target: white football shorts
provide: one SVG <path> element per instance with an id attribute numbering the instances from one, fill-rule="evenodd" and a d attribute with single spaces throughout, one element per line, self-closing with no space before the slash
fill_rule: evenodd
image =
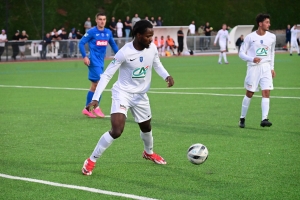
<path id="1" fill-rule="evenodd" d="M 135 120 L 135 122 L 140 123 L 148 120 L 152 118 L 150 106 L 149 99 L 146 93 L 142 94 L 138 94 L 128 93 L 120 90 L 114 89 L 112 89 L 112 99 L 111 114 L 118 113 L 122 113 L 127 117 L 128 108 L 130 110 Z"/>
<path id="2" fill-rule="evenodd" d="M 271 68 L 270 63 L 264 63 L 260 64 L 249 66 L 247 66 L 247 72 L 244 84 L 245 89 L 252 92 L 258 92 L 259 90 L 259 85 L 262 91 L 263 90 L 273 90 L 273 81 L 271 72 Z"/>
<path id="3" fill-rule="evenodd" d="M 219 42 L 220 50 L 221 51 L 226 51 L 226 43 L 222 42 Z"/>

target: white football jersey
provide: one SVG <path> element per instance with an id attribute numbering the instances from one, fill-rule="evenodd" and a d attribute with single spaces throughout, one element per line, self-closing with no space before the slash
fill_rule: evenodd
<path id="1" fill-rule="evenodd" d="M 263 36 L 258 35 L 255 31 L 246 36 L 243 43 L 242 44 L 240 49 L 239 56 L 242 60 L 247 61 L 247 66 L 258 65 L 252 61 L 256 57 L 261 58 L 260 64 L 269 62 L 272 70 L 273 69 L 274 69 L 275 46 L 276 42 L 276 35 L 267 31 Z"/>
<path id="2" fill-rule="evenodd" d="M 291 40 L 297 40 L 297 35 L 300 31 L 299 29 L 295 29 L 295 27 L 292 27 L 291 30 Z"/>
<path id="3" fill-rule="evenodd" d="M 215 38 L 214 43 L 216 43 L 219 38 L 219 44 L 226 44 L 227 39 L 229 42 L 229 35 L 227 30 L 220 29 L 222 30 L 219 30 L 216 37 Z"/>
<path id="4" fill-rule="evenodd" d="M 118 51 L 109 65 L 102 75 L 98 84 L 94 95 L 92 100 L 99 100 L 99 98 L 109 81 L 113 76 L 119 68 L 119 74 L 118 79 L 112 87 L 117 90 L 121 90 L 130 93 L 145 93 L 149 90 L 151 81 L 152 71 L 152 66 L 158 74 L 165 80 L 169 75 L 165 69 L 160 61 L 158 54 L 157 48 L 154 43 L 150 44 L 149 48 L 139 51 L 134 48 L 132 41 L 126 44 Z"/>

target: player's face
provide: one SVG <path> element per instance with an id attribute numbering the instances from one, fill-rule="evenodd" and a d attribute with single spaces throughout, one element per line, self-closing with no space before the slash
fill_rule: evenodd
<path id="1" fill-rule="evenodd" d="M 106 21 L 106 16 L 102 16 L 100 15 L 96 18 L 95 22 L 96 20 L 97 26 L 97 27 L 103 29 L 105 27 Z"/>
<path id="2" fill-rule="evenodd" d="M 227 25 L 224 24 L 222 27 L 223 30 L 226 30 L 227 29 Z"/>
<path id="3" fill-rule="evenodd" d="M 152 28 L 147 28 L 146 32 L 143 34 L 138 34 L 138 42 L 141 47 L 145 48 L 149 48 L 150 45 L 152 41 L 153 35 L 154 33 Z"/>
<path id="4" fill-rule="evenodd" d="M 268 31 L 270 26 L 271 26 L 270 21 L 270 19 L 266 18 L 263 22 L 259 23 L 261 24 L 261 28 L 265 31 Z"/>

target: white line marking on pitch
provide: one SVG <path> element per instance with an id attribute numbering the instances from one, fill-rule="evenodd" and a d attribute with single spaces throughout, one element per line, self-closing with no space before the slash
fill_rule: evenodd
<path id="1" fill-rule="evenodd" d="M 11 179 L 24 181 L 37 183 L 54 186 L 80 190 L 96 193 L 114 196 L 124 197 L 126 198 L 142 200 L 158 200 L 152 198 L 134 195 L 122 193 L 114 192 L 92 188 L 81 186 L 72 185 L 66 184 L 58 183 L 47 181 L 35 179 L 21 177 L 8 175 L 4 174 L 0 174 L 0 177 Z"/>
<path id="2" fill-rule="evenodd" d="M 194 92 L 196 93 L 186 92 L 163 92 L 151 91 L 155 89 L 153 88 L 147 93 L 162 94 L 177 94 L 196 95 L 200 95 L 219 96 L 227 96 L 240 97 L 244 97 L 244 95 L 234 94 L 225 94 L 207 93 L 202 93 Z M 54 87 L 36 86 L 25 86 L 7 85 L 0 85 L 0 87 L 19 88 L 24 88 L 43 89 L 47 89 L 70 90 L 83 90 L 85 91 L 89 89 L 79 88 L 72 88 Z M 271 96 L 271 98 L 275 98 L 290 99 L 300 99 L 300 97 L 296 97 L 280 96 Z M 106 89 L 103 91 L 111 91 L 110 89 Z M 262 97 L 258 95 L 254 95 L 254 97 Z M 162 88 L 155 88 L 158 89 L 164 89 Z M 179 89 L 177 88 L 172 88 L 175 89 Z M 223 89 L 226 88 L 225 86 Z M 172 89 L 170 88 L 169 88 L 167 89 Z M 295 89 L 294 87 L 293 89 Z"/>

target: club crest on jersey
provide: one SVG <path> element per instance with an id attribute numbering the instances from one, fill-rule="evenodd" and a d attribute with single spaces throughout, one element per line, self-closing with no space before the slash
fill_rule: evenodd
<path id="1" fill-rule="evenodd" d="M 143 57 L 140 57 L 140 62 L 143 62 Z"/>
<path id="2" fill-rule="evenodd" d="M 149 66 L 145 66 L 147 67 L 143 67 L 135 69 L 132 73 L 132 78 L 144 78 L 146 75 L 147 71 L 149 68 Z"/>
<path id="3" fill-rule="evenodd" d="M 109 34 L 106 34 L 107 37 L 109 37 Z"/>
<path id="4" fill-rule="evenodd" d="M 112 58 L 114 59 L 110 62 L 113 64 L 115 64 L 115 63 L 117 59 L 116 58 Z"/>
<path id="5" fill-rule="evenodd" d="M 263 44 L 263 40 L 260 40 L 260 43 Z"/>
<path id="6" fill-rule="evenodd" d="M 101 36 L 104 37 L 104 35 L 105 34 L 101 33 Z"/>
<path id="7" fill-rule="evenodd" d="M 88 33 L 86 33 L 85 32 L 84 37 L 87 37 L 88 35 Z"/>
<path id="8" fill-rule="evenodd" d="M 97 40 L 96 42 L 96 46 L 107 46 L 108 42 L 105 40 Z"/>

